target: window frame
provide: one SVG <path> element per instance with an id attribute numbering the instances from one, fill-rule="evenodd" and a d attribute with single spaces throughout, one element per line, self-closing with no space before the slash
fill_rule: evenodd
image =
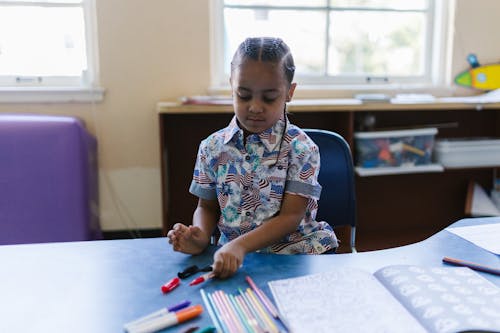
<path id="1" fill-rule="evenodd" d="M 0 76 L 0 103 L 27 103 L 50 102 L 94 102 L 102 101 L 104 97 L 104 89 L 100 87 L 98 81 L 99 75 L 97 41 L 97 20 L 96 15 L 95 0 L 84 0 L 80 3 L 66 3 L 48 2 L 43 0 L 9 1 L 0 0 L 0 5 L 7 6 L 31 6 L 54 7 L 81 7 L 83 11 L 85 30 L 85 34 L 87 66 L 87 70 L 80 76 L 71 76 L 67 77 L 55 76 L 42 76 L 42 81 L 36 76 Z"/>
<path id="2" fill-rule="evenodd" d="M 396 78 L 373 77 L 373 81 L 367 84 L 365 76 L 315 76 L 297 75 L 295 79 L 300 85 L 301 89 L 311 92 L 332 91 L 369 91 L 373 90 L 382 91 L 412 91 L 447 90 L 450 83 L 450 54 L 451 48 L 449 36 L 451 32 L 450 19 L 454 12 L 454 2 L 443 0 L 430 0 L 428 19 L 429 18 L 428 28 L 426 32 L 426 50 L 425 58 L 426 64 L 425 73 L 422 77 L 416 76 L 408 76 Z M 209 92 L 214 93 L 223 93 L 229 91 L 229 77 L 224 74 L 224 0 L 212 0 L 211 13 L 211 85 Z M 322 9 L 330 10 L 329 4 Z M 241 6 L 247 8 L 253 6 Z"/>

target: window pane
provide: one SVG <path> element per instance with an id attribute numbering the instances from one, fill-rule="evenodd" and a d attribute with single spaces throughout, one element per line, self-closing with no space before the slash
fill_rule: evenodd
<path id="1" fill-rule="evenodd" d="M 229 74 L 231 58 L 239 44 L 247 37 L 259 37 L 264 36 L 279 37 L 283 39 L 291 49 L 297 68 L 297 74 L 304 75 L 313 74 L 322 76 L 325 71 L 324 66 L 326 50 L 325 42 L 326 20 L 326 12 L 322 11 L 269 10 L 233 9 L 226 8 L 224 12 L 225 34 L 225 73 Z"/>
<path id="2" fill-rule="evenodd" d="M 306 7 L 321 6 L 326 6 L 328 0 L 310 0 L 306 1 L 302 0 L 275 0 L 271 1 L 267 0 L 225 0 L 224 3 L 226 5 L 233 5 L 256 6 L 271 6 L 275 7 L 294 6 Z"/>
<path id="3" fill-rule="evenodd" d="M 369 0 L 331 0 L 331 6 L 339 7 L 358 8 L 382 8 L 387 9 L 410 10 L 422 10 L 427 9 L 428 5 L 428 0 Z"/>
<path id="4" fill-rule="evenodd" d="M 74 4 L 78 4 L 83 2 L 83 0 L 10 0 L 6 2 L 8 2 L 31 3 L 35 2 L 40 3 L 50 3 L 63 4 L 67 3 Z M 0 4 L 4 1 L 0 0 Z"/>
<path id="5" fill-rule="evenodd" d="M 328 75 L 359 75 L 370 76 L 374 75 L 391 76 L 411 76 L 424 74 L 425 17 L 424 13 L 398 12 L 357 12 L 344 11 L 331 13 L 329 60 Z"/>
<path id="6" fill-rule="evenodd" d="M 81 75 L 83 70 L 87 69 L 83 8 L 79 7 L 70 7 L 60 8 L 54 7 L 8 6 L 4 7 L 0 6 L 0 75 L 39 76 L 68 76 Z"/>

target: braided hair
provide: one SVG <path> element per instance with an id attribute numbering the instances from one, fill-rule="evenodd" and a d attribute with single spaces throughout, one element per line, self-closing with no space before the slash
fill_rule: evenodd
<path id="1" fill-rule="evenodd" d="M 294 61 L 289 48 L 282 39 L 270 37 L 255 37 L 251 38 L 248 38 L 240 44 L 233 57 L 231 64 L 231 74 L 241 62 L 246 59 L 251 59 L 257 61 L 279 63 L 283 64 L 284 74 L 289 84 L 291 84 L 293 80 L 295 69 Z"/>

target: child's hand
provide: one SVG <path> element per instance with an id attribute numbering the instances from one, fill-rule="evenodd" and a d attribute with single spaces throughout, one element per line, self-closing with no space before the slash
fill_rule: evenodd
<path id="1" fill-rule="evenodd" d="M 242 264 L 246 252 L 243 247 L 239 246 L 236 242 L 233 241 L 226 244 L 216 251 L 214 255 L 213 270 L 214 275 L 219 278 L 226 278 L 234 274 Z"/>
<path id="2" fill-rule="evenodd" d="M 172 244 L 174 251 L 176 251 L 188 254 L 200 254 L 208 246 L 210 238 L 206 236 L 200 228 L 196 226 L 188 226 L 178 223 L 173 226 L 173 229 L 168 232 L 167 236 L 169 239 L 169 243 Z"/>

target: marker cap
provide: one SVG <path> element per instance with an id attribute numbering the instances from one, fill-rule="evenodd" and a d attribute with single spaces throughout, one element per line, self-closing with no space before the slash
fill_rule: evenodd
<path id="1" fill-rule="evenodd" d="M 177 277 L 175 277 L 163 285 L 161 287 L 161 291 L 164 293 L 170 292 L 178 286 L 180 285 L 180 279 Z"/>
<path id="2" fill-rule="evenodd" d="M 185 308 L 191 304 L 191 302 L 187 300 L 186 300 L 182 302 L 167 308 L 168 311 L 170 312 L 174 312 L 182 309 Z"/>

